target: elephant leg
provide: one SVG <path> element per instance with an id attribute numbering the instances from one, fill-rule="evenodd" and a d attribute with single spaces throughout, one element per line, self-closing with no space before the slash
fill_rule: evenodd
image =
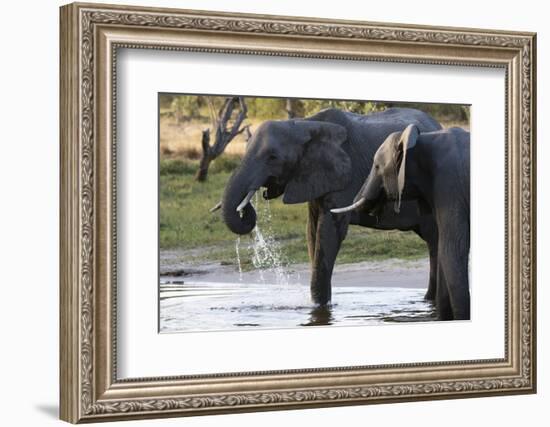
<path id="1" fill-rule="evenodd" d="M 308 247 L 308 253 L 311 265 L 313 266 L 315 251 L 317 229 L 317 225 L 319 212 L 319 206 L 313 203 L 315 202 L 309 202 L 308 205 L 308 215 L 306 227 L 306 235 Z"/>
<path id="2" fill-rule="evenodd" d="M 444 274 L 442 267 L 438 263 L 436 267 L 436 281 L 437 285 L 436 298 L 436 307 L 439 320 L 453 320 L 453 313 Z"/>
<path id="3" fill-rule="evenodd" d="M 437 270 L 438 266 L 437 259 L 437 244 L 429 245 L 429 249 L 430 267 L 428 288 L 424 298 L 429 301 L 435 301 L 437 293 Z"/>
<path id="4" fill-rule="evenodd" d="M 312 268 L 311 285 L 311 298 L 314 303 L 320 305 L 327 305 L 331 300 L 331 278 L 335 261 L 343 239 L 345 238 L 349 222 L 346 217 L 340 218 L 330 213 L 330 211 L 320 208 L 318 216 L 314 255 Z"/>
<path id="5" fill-rule="evenodd" d="M 465 235 L 460 233 L 460 229 L 468 231 L 468 226 L 461 227 L 455 224 L 452 229 L 448 223 L 446 229 L 451 231 L 442 234 L 443 227 L 439 227 L 440 232 L 438 260 L 442 268 L 447 290 L 448 290 L 450 302 L 452 308 L 453 318 L 457 320 L 470 320 L 470 302 L 468 268 L 469 236 L 466 231 Z"/>
<path id="6" fill-rule="evenodd" d="M 429 253 L 430 266 L 428 288 L 424 298 L 429 301 L 436 301 L 437 285 L 437 273 L 438 266 L 437 259 L 438 243 L 437 228 L 434 220 L 424 221 L 418 228 L 414 230 L 417 234 L 420 237 L 425 241 L 428 247 Z"/>
<path id="7" fill-rule="evenodd" d="M 437 228 L 434 222 L 430 221 L 431 223 L 421 229 L 421 236 L 426 242 L 428 247 L 429 253 L 430 267 L 428 288 L 424 299 L 435 302 L 438 288 L 438 269 L 439 267 L 437 259 L 438 251 L 438 241 Z"/>

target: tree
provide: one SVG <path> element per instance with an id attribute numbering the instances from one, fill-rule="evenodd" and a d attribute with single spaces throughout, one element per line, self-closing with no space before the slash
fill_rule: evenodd
<path id="1" fill-rule="evenodd" d="M 285 98 L 270 98 L 256 97 L 247 99 L 247 105 L 249 112 L 249 116 L 257 120 L 273 120 L 286 118 L 287 113 L 285 107 Z"/>
<path id="2" fill-rule="evenodd" d="M 202 154 L 198 170 L 194 178 L 200 182 L 206 181 L 209 167 L 211 162 L 222 154 L 230 142 L 238 135 L 249 129 L 249 125 L 240 127 L 247 116 L 247 108 L 244 97 L 228 97 L 218 112 L 217 117 L 213 117 L 212 122 L 212 126 L 215 132 L 214 140 L 214 144 L 210 145 L 211 134 L 210 129 L 203 130 L 201 142 L 202 150 Z M 239 111 L 231 126 L 228 126 L 237 105 L 240 111 Z M 210 104 L 212 110 L 212 104 Z"/>
<path id="3" fill-rule="evenodd" d="M 304 105 L 300 99 L 292 98 L 286 98 L 285 109 L 287 113 L 288 119 L 300 118 L 304 117 Z"/>
<path id="4" fill-rule="evenodd" d="M 173 98 L 171 105 L 173 112 L 174 112 L 175 124 L 178 125 L 186 118 L 190 118 L 193 114 L 193 110 L 195 106 L 195 99 L 191 96 L 187 96 L 183 95 L 181 96 L 177 96 Z"/>

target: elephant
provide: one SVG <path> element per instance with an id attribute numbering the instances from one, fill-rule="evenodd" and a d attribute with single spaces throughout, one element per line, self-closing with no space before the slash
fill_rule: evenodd
<path id="1" fill-rule="evenodd" d="M 430 253 L 430 279 L 426 298 L 434 298 L 436 277 L 437 231 L 433 217 L 429 215 L 420 215 L 415 202 L 406 202 L 399 216 L 390 209 L 381 209 L 378 216 L 374 218 L 367 214 L 352 212 L 342 215 L 331 214 L 329 209 L 350 204 L 367 176 L 377 149 L 391 132 L 403 130 L 409 123 L 414 123 L 424 132 L 441 129 L 440 124 L 429 115 L 419 110 L 407 108 L 391 108 L 384 111 L 363 115 L 332 108 L 328 108 L 304 119 L 268 120 L 259 125 L 249 140 L 243 159 L 226 184 L 221 201 L 221 213 L 223 221 L 232 232 L 240 235 L 250 233 L 256 225 L 256 214 L 251 202 L 256 191 L 264 187 L 263 196 L 266 200 L 282 196 L 285 204 L 308 203 L 306 234 L 312 271 L 311 280 L 311 299 L 317 305 L 325 305 L 331 302 L 331 278 L 336 257 L 350 224 L 383 229 L 413 230 L 427 242 Z"/>
<path id="2" fill-rule="evenodd" d="M 395 212 L 399 211 L 404 200 L 417 200 L 422 211 L 432 214 L 437 226 L 438 233 L 436 306 L 440 320 L 470 320 L 469 272 L 468 267 L 470 244 L 470 133 L 460 128 L 454 128 L 423 133 L 415 124 L 409 124 L 405 130 L 390 134 L 375 154 L 373 163 L 367 178 L 350 206 L 330 210 L 336 214 L 345 213 L 357 209 L 367 213 L 376 210 L 378 204 L 393 201 Z"/>

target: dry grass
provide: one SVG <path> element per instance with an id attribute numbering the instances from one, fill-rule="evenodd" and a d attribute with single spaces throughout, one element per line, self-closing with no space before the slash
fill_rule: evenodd
<path id="1" fill-rule="evenodd" d="M 202 130 L 211 126 L 210 123 L 205 123 L 198 121 L 190 121 L 181 123 L 177 125 L 172 117 L 161 117 L 160 122 L 160 145 L 161 155 L 166 158 L 173 157 L 182 157 L 194 160 L 200 158 L 202 150 L 201 145 Z M 246 147 L 246 140 L 243 134 L 239 134 L 226 148 L 225 153 L 232 155 L 237 155 L 242 156 Z M 259 122 L 253 123 L 248 119 L 245 124 L 250 124 L 252 133 Z"/>

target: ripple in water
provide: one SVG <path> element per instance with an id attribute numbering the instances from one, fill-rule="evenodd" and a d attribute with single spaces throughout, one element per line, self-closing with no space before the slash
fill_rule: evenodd
<path id="1" fill-rule="evenodd" d="M 160 332 L 165 333 L 192 331 L 203 331 L 230 330 L 250 328 L 289 328 L 319 326 L 360 326 L 402 322 L 424 322 L 436 320 L 433 305 L 423 299 L 424 289 L 357 287 L 333 287 L 333 297 L 336 303 L 320 307 L 302 300 L 310 288 L 306 285 L 293 284 L 285 288 L 276 289 L 270 284 L 189 282 L 178 286 L 161 283 L 160 300 Z"/>

